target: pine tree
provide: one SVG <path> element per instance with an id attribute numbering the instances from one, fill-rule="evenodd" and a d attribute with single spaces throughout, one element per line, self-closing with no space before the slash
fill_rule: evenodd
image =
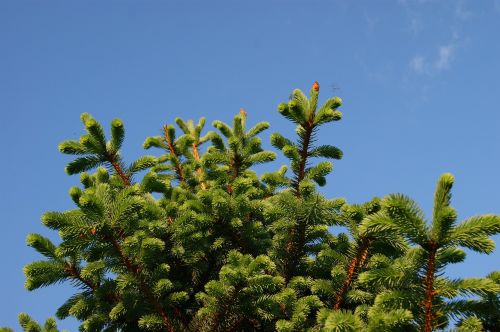
<path id="1" fill-rule="evenodd" d="M 27 314 L 22 312 L 18 317 L 19 322 L 24 332 L 59 332 L 55 319 L 51 318 L 47 319 L 43 326 L 38 323 Z M 13 330 L 9 328 L 0 328 L 0 332 L 13 332 Z M 61 332 L 67 332 L 65 329 Z"/>
<path id="2" fill-rule="evenodd" d="M 500 232 L 500 215 L 482 215 L 456 224 L 456 212 L 450 205 L 453 176 L 446 174 L 440 178 L 436 191 L 432 222 L 426 223 L 422 212 L 410 198 L 400 194 L 393 194 L 361 204 L 349 204 L 342 198 L 327 198 L 319 190 L 332 170 L 331 160 L 341 159 L 343 151 L 332 145 L 320 145 L 315 141 L 321 126 L 342 119 L 341 98 L 333 97 L 318 106 L 320 85 L 315 81 L 308 96 L 298 89 L 293 91 L 288 102 L 278 105 L 278 112 L 295 125 L 296 139 L 289 139 L 276 132 L 270 136 L 271 144 L 290 161 L 275 171 L 259 175 L 254 170 L 256 165 L 273 161 L 277 154 L 263 149 L 260 136 L 271 125 L 262 121 L 247 129 L 248 114 L 242 108 L 230 125 L 218 120 L 212 122 L 214 131 L 205 131 L 205 117 L 196 122 L 175 118 L 175 125 L 158 126 L 161 134 L 145 138 L 143 148 L 160 150 L 157 156 L 146 155 L 127 165 L 121 150 L 125 135 L 123 122 L 117 119 L 111 122 L 109 140 L 101 123 L 85 112 L 81 117 L 86 132 L 77 140 L 64 141 L 59 146 L 60 152 L 77 156 L 65 167 L 68 174 L 79 174 L 81 185 L 70 189 L 69 194 L 75 205 L 70 211 L 44 213 L 41 223 L 60 234 L 60 240 L 57 244 L 40 234 L 29 234 L 26 242 L 45 258 L 25 265 L 26 289 L 31 290 L 68 281 L 77 289 L 54 313 L 60 319 L 72 316 L 81 321 L 80 331 L 426 331 L 446 328 L 452 318 L 458 321 L 458 331 L 498 330 L 500 285 L 497 272 L 485 278 L 450 279 L 444 274 L 447 264 L 463 262 L 466 248 L 490 254 L 495 246 L 490 236 Z M 50 319 L 42 326 L 23 313 L 19 318 L 23 331 L 58 331 L 54 320 Z M 345 230 L 337 234 L 330 232 L 334 225 Z"/>
<path id="3" fill-rule="evenodd" d="M 367 284 L 380 283 L 385 285 L 388 290 L 380 293 L 375 301 L 377 305 L 385 307 L 403 306 L 411 310 L 418 326 L 426 332 L 445 327 L 451 314 L 447 301 L 459 296 L 495 296 L 500 290 L 499 286 L 493 280 L 486 278 L 450 279 L 443 275 L 447 265 L 465 260 L 465 252 L 460 248 L 465 248 L 482 253 L 492 253 L 495 244 L 489 236 L 500 233 L 500 216 L 492 215 L 479 215 L 456 224 L 457 213 L 450 205 L 452 188 L 454 181 L 452 174 L 443 174 L 438 181 L 434 197 L 434 206 L 431 224 L 427 223 L 421 210 L 413 200 L 401 194 L 393 194 L 386 197 L 383 202 L 384 209 L 372 217 L 366 227 L 387 232 L 398 232 L 415 246 L 407 254 L 380 268 L 365 272 L 361 279 Z"/>
<path id="4" fill-rule="evenodd" d="M 457 317 L 458 317 L 461 325 L 468 326 L 474 323 L 474 324 L 479 325 L 478 320 L 483 328 L 488 331 L 500 331 L 500 290 L 495 293 L 489 293 L 481 294 L 477 299 L 460 299 L 447 303 L 448 310 Z M 492 281 L 497 285 L 500 286 L 500 271 L 495 271 L 486 276 L 486 278 Z"/>

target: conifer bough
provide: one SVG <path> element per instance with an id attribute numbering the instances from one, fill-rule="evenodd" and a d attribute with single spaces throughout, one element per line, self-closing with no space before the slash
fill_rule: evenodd
<path id="1" fill-rule="evenodd" d="M 278 106 L 279 113 L 296 126 L 294 139 L 275 133 L 270 136 L 271 144 L 290 161 L 275 171 L 259 175 L 253 170 L 256 165 L 274 161 L 277 153 L 262 149 L 260 134 L 270 127 L 265 121 L 247 128 L 247 112 L 242 109 L 229 124 L 217 120 L 212 123 L 215 131 L 205 131 L 205 117 L 196 122 L 175 118 L 179 130 L 169 124 L 162 127 L 159 135 L 145 138 L 144 149 L 157 148 L 155 155 L 144 156 L 127 165 L 122 157 L 122 146 L 125 136 L 124 125 L 120 119 L 112 120 L 109 140 L 100 123 L 87 113 L 80 116 L 86 131 L 78 140 L 63 141 L 59 146 L 60 152 L 78 156 L 65 167 L 68 174 L 79 174 L 81 186 L 71 188 L 69 194 L 75 205 L 74 209 L 62 212 L 46 212 L 41 223 L 61 235 L 58 244 L 39 234 L 30 234 L 26 242 L 45 258 L 25 265 L 26 289 L 31 290 L 68 281 L 76 290 L 55 312 L 57 318 L 75 317 L 81 322 L 80 331 L 434 331 L 456 324 L 459 331 L 498 331 L 500 324 L 500 271 L 482 278 L 451 279 L 445 274 L 447 265 L 465 260 L 465 248 L 489 255 L 496 245 L 490 236 L 500 233 L 500 217 L 496 215 L 479 215 L 457 223 L 457 212 L 450 206 L 453 175 L 445 174 L 439 178 L 434 197 L 434 209 L 429 222 L 414 201 L 402 194 L 392 194 L 361 204 L 347 204 L 344 199 L 324 197 L 316 188 L 325 185 L 334 160 L 342 159 L 342 150 L 332 145 L 319 145 L 316 136 L 321 127 L 342 118 L 340 97 L 329 98 L 318 107 L 319 84 L 315 81 L 307 97 L 299 88 L 292 91 L 289 101 Z M 55 320 L 51 318 L 42 326 L 24 313 L 18 318 L 24 331 L 58 331 Z M 329 228 L 334 225 L 345 231 L 334 234 Z"/>

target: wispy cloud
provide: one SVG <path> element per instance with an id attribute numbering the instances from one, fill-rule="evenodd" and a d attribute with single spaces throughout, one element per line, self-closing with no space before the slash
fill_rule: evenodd
<path id="1" fill-rule="evenodd" d="M 366 22 L 368 30 L 368 33 L 373 33 L 377 24 L 378 24 L 380 20 L 378 18 L 371 15 L 366 11 L 364 11 L 363 14 L 364 14 L 364 18 Z"/>
<path id="2" fill-rule="evenodd" d="M 427 62 L 426 64 L 426 60 L 423 56 L 417 55 L 410 60 L 410 66 L 415 72 L 420 73 L 424 73 L 426 70 L 428 66 Z"/>
<path id="3" fill-rule="evenodd" d="M 461 20 L 467 20 L 473 17 L 475 15 L 474 14 L 471 10 L 467 9 L 465 4 L 465 0 L 461 0 L 456 2 L 455 11 L 455 17 Z"/>
<path id="4" fill-rule="evenodd" d="M 420 74 L 435 74 L 451 68 L 457 55 L 457 51 L 469 40 L 461 33 L 463 26 L 478 18 L 478 13 L 471 10 L 471 0 L 455 0 L 441 3 L 437 0 L 398 0 L 398 3 L 404 6 L 408 18 L 407 22 L 408 32 L 412 34 L 414 38 L 418 38 L 422 32 L 429 32 L 431 27 L 434 30 L 441 26 L 441 30 L 449 28 L 452 35 L 448 42 L 444 41 L 433 48 L 417 51 L 410 59 L 408 63 L 410 69 L 414 72 Z M 434 16 L 430 18 L 423 14 L 430 10 L 435 11 L 443 11 L 443 15 L 447 18 L 442 21 L 436 21 Z M 500 0 L 490 0 L 493 6 L 500 8 Z"/>
<path id="5" fill-rule="evenodd" d="M 457 34 L 454 34 L 451 41 L 449 43 L 438 46 L 435 55 L 431 57 L 427 57 L 420 54 L 415 55 L 409 62 L 409 67 L 415 72 L 419 74 L 432 74 L 446 70 L 450 68 L 452 62 L 455 57 L 459 39 Z"/>
<path id="6" fill-rule="evenodd" d="M 410 29 L 414 36 L 418 35 L 423 29 L 423 25 L 421 21 L 421 20 L 417 19 L 419 18 L 413 17 L 410 22 Z"/>
<path id="7" fill-rule="evenodd" d="M 435 60 L 434 65 L 435 69 L 439 71 L 449 68 L 450 62 L 454 54 L 455 49 L 455 45 L 454 44 L 450 44 L 448 45 L 439 47 L 439 51 L 438 58 Z"/>

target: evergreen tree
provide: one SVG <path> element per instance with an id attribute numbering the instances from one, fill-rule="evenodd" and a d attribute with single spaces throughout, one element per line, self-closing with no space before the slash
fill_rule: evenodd
<path id="1" fill-rule="evenodd" d="M 125 134 L 123 122 L 115 118 L 111 123 L 109 140 L 100 123 L 87 113 L 81 116 L 86 132 L 77 140 L 64 141 L 59 146 L 60 152 L 77 156 L 66 167 L 67 174 L 79 174 L 81 186 L 71 188 L 69 194 L 75 205 L 74 209 L 62 212 L 46 212 L 41 223 L 60 234 L 58 244 L 39 234 L 29 234 L 26 242 L 45 258 L 28 264 L 24 269 L 28 291 L 66 281 L 77 289 L 54 313 L 61 320 L 71 315 L 81 321 L 80 331 L 427 331 L 447 328 L 451 319 L 457 319 L 459 331 L 499 330 L 499 273 L 491 273 L 487 278 L 450 279 L 444 274 L 446 265 L 464 261 L 466 248 L 490 254 L 495 246 L 490 236 L 500 232 L 500 215 L 482 215 L 456 224 L 456 212 L 450 205 L 453 176 L 446 174 L 440 178 L 436 191 L 432 221 L 427 223 L 417 205 L 405 195 L 390 195 L 361 204 L 349 204 L 342 198 L 326 198 L 319 190 L 332 170 L 332 161 L 342 157 L 342 151 L 333 145 L 317 145 L 316 136 L 321 126 L 342 119 L 340 98 L 332 97 L 318 107 L 319 84 L 314 82 L 308 97 L 298 89 L 293 91 L 288 102 L 279 105 L 278 111 L 296 126 L 296 139 L 290 139 L 274 132 L 270 143 L 290 161 L 274 172 L 258 175 L 254 169 L 256 165 L 273 161 L 277 154 L 263 149 L 260 134 L 270 127 L 266 121 L 247 129 L 247 112 L 241 109 L 230 125 L 217 120 L 212 123 L 214 131 L 204 131 L 205 117 L 198 121 L 174 119 L 180 133 L 174 125 L 161 126 L 161 135 L 145 138 L 144 149 L 157 148 L 158 156 L 146 155 L 126 165 L 121 150 Z M 49 318 L 43 327 L 24 313 L 19 318 L 24 331 L 58 331 L 54 320 Z M 335 235 L 329 228 L 335 225 L 346 230 Z"/>
<path id="2" fill-rule="evenodd" d="M 21 313 L 18 318 L 21 326 L 24 332 L 59 332 L 57 326 L 56 321 L 52 318 L 47 319 L 43 326 L 42 326 L 34 320 L 26 313 Z M 13 330 L 9 328 L 0 328 L 0 332 L 13 332 Z M 67 332 L 65 329 L 63 332 Z"/>
<path id="3" fill-rule="evenodd" d="M 409 198 L 400 194 L 388 195 L 383 202 L 384 210 L 372 216 L 366 227 L 388 232 L 399 232 L 415 247 L 404 256 L 399 258 L 383 267 L 365 272 L 362 279 L 367 284 L 378 283 L 384 284 L 388 290 L 379 294 L 375 302 L 384 307 L 405 307 L 411 310 L 418 327 L 426 332 L 445 327 L 448 323 L 447 317 L 453 313 L 447 308 L 450 304 L 445 301 L 460 296 L 495 296 L 500 290 L 499 286 L 490 278 L 449 279 L 443 274 L 447 265 L 465 260 L 465 253 L 460 247 L 464 247 L 480 253 L 492 253 L 495 244 L 489 236 L 500 233 L 500 216 L 492 215 L 481 215 L 456 223 L 457 213 L 450 205 L 452 188 L 454 180 L 452 174 L 443 174 L 438 181 L 434 197 L 434 206 L 431 224 L 426 222 L 422 210 Z"/>
<path id="4" fill-rule="evenodd" d="M 497 292 L 481 294 L 479 298 L 463 300 L 465 299 L 460 299 L 447 303 L 448 308 L 455 316 L 459 318 L 461 325 L 468 326 L 473 323 L 479 325 L 478 321 L 481 323 L 481 327 L 488 331 L 500 332 L 500 291 Z M 485 277 L 489 279 L 499 286 L 500 286 L 500 271 L 494 271 Z"/>

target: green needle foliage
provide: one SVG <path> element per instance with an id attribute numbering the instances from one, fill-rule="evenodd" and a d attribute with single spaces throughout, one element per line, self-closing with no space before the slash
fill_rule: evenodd
<path id="1" fill-rule="evenodd" d="M 34 320 L 26 313 L 21 313 L 18 318 L 20 326 L 24 332 L 59 332 L 59 329 L 57 327 L 56 321 L 52 318 L 47 319 L 43 326 L 38 323 Z M 0 328 L 0 332 L 13 332 L 14 330 L 7 328 Z M 61 332 L 67 332 L 65 329 Z"/>
<path id="2" fill-rule="evenodd" d="M 255 166 L 275 161 L 276 153 L 263 149 L 261 134 L 271 126 L 265 121 L 248 127 L 248 114 L 242 108 L 230 124 L 217 120 L 212 122 L 213 131 L 205 131 L 205 117 L 197 122 L 175 118 L 175 124 L 160 126 L 160 135 L 146 137 L 144 149 L 156 148 L 157 156 L 144 156 L 126 165 L 121 150 L 125 134 L 123 122 L 112 120 L 109 138 L 100 123 L 85 112 L 81 118 L 86 132 L 77 140 L 64 141 L 59 146 L 61 153 L 77 155 L 66 167 L 67 174 L 79 174 L 81 185 L 69 189 L 69 195 L 75 206 L 72 210 L 47 212 L 42 217 L 42 224 L 59 233 L 60 241 L 53 242 L 41 234 L 28 234 L 27 243 L 43 257 L 24 266 L 28 291 L 69 281 L 76 289 L 54 313 L 57 318 L 75 317 L 81 322 L 80 331 L 417 331 L 443 330 L 456 323 L 458 331 L 498 331 L 500 326 L 500 278 L 497 271 L 484 278 L 452 279 L 446 276 L 446 265 L 465 261 L 465 248 L 486 254 L 495 250 L 492 235 L 500 233 L 500 215 L 482 215 L 457 223 L 457 214 L 450 205 L 453 177 L 446 173 L 438 181 L 432 218 L 428 223 L 415 202 L 402 194 L 392 194 L 360 204 L 348 204 L 343 198 L 327 198 L 320 191 L 333 167 L 331 161 L 341 159 L 343 151 L 332 145 L 318 144 L 316 137 L 320 128 L 342 119 L 341 98 L 333 97 L 319 104 L 319 84 L 315 81 L 307 97 L 300 89 L 293 90 L 289 102 L 278 105 L 278 112 L 295 125 L 295 138 L 287 138 L 279 133 L 270 135 L 270 143 L 290 161 L 271 173 L 257 174 Z M 21 313 L 19 320 L 24 331 L 58 331 L 52 317 L 43 326 Z"/>
<path id="3" fill-rule="evenodd" d="M 379 283 L 387 288 L 375 301 L 378 305 L 392 307 L 407 302 L 406 307 L 413 313 L 417 326 L 426 332 L 445 327 L 452 312 L 446 309 L 454 302 L 447 302 L 459 296 L 479 296 L 494 297 L 500 290 L 499 285 L 489 278 L 476 278 L 451 280 L 444 275 L 447 264 L 462 262 L 465 258 L 465 252 L 460 248 L 467 248 L 474 251 L 488 254 L 494 250 L 494 242 L 489 236 L 500 233 L 500 216 L 492 215 L 479 215 L 457 223 L 457 213 L 450 205 L 452 188 L 454 181 L 452 174 L 443 174 L 438 181 L 434 197 L 434 208 L 431 222 L 426 222 L 422 210 L 409 198 L 400 194 L 388 195 L 382 203 L 383 207 L 382 211 L 371 218 L 368 228 L 382 231 L 399 233 L 414 247 L 406 256 L 396 259 L 397 264 L 387 265 L 364 273 L 363 280 L 367 283 Z M 455 310 L 459 309 L 457 304 Z"/>

